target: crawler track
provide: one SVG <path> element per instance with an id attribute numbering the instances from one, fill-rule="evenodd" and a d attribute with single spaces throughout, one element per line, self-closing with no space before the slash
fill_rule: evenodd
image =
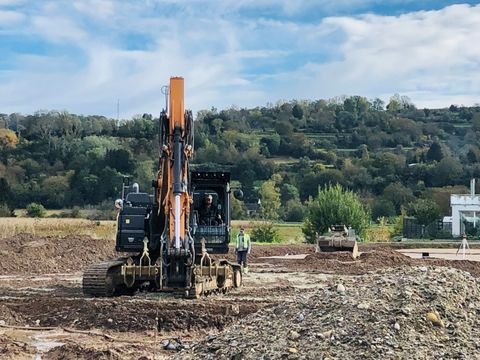
<path id="1" fill-rule="evenodd" d="M 85 271 L 83 277 L 83 293 L 88 296 L 101 297 L 106 297 L 113 296 L 118 288 L 118 285 L 115 280 L 113 272 L 126 262 L 126 259 L 118 259 L 116 260 L 106 261 L 91 265 Z"/>

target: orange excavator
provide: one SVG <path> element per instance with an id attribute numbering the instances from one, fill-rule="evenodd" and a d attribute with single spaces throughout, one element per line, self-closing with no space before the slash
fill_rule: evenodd
<path id="1" fill-rule="evenodd" d="M 193 130 L 194 124 L 192 113 L 184 110 L 184 78 L 172 76 L 168 90 L 167 108 L 162 111 L 160 117 L 160 143 L 159 166 L 156 179 L 152 181 L 153 193 L 140 192 L 137 184 L 123 184 L 122 198 L 114 202 L 119 211 L 117 223 L 116 251 L 129 253 L 127 256 L 94 264 L 87 268 L 83 277 L 83 292 L 89 296 L 111 296 L 123 294 L 131 294 L 143 289 L 151 291 L 182 291 L 186 297 L 194 298 L 218 291 L 225 291 L 242 285 L 241 265 L 225 260 L 214 260 L 210 254 L 227 254 L 230 235 L 230 173 L 221 171 L 215 172 L 191 171 L 189 163 L 193 156 L 194 144 Z M 211 218 L 201 209 L 203 199 L 208 197 L 214 207 L 215 218 Z M 236 190 L 234 196 L 241 199 L 241 191 Z"/>

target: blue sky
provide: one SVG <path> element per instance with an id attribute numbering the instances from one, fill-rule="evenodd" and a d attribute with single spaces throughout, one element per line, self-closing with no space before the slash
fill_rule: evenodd
<path id="1" fill-rule="evenodd" d="M 214 107 L 221 109 L 232 106 L 253 107 L 284 100 L 314 100 L 356 95 L 387 100 L 395 93 L 407 96 L 419 107 L 445 107 L 451 104 L 472 105 L 480 101 L 480 5 L 470 0 L 460 3 L 452 1 L 304 0 L 90 0 L 0 0 L 0 113 L 18 112 L 28 114 L 40 110 L 64 110 L 79 114 L 95 114 L 116 117 L 118 101 L 120 105 L 120 116 L 125 118 L 144 113 L 158 114 L 164 102 L 161 90 L 171 76 L 184 76 L 186 86 L 186 107 L 195 111 Z"/>

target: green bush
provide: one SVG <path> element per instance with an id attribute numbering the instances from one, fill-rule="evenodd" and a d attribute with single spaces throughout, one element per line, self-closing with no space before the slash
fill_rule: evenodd
<path id="1" fill-rule="evenodd" d="M 88 221 L 89 220 L 116 220 L 118 211 L 114 206 L 114 202 L 111 200 L 104 200 L 104 201 L 96 206 L 95 211 L 94 211 L 87 216 Z"/>
<path id="2" fill-rule="evenodd" d="M 62 211 L 59 215 L 55 216 L 51 216 L 53 217 L 66 218 L 81 218 L 81 211 L 79 207 L 75 206 L 74 208 L 70 210 Z"/>
<path id="3" fill-rule="evenodd" d="M 257 242 L 271 243 L 275 242 L 276 243 L 281 242 L 281 237 L 277 230 L 274 226 L 272 222 L 262 222 L 257 225 L 252 229 L 251 236 L 251 240 Z"/>
<path id="4" fill-rule="evenodd" d="M 27 205 L 26 210 L 27 216 L 32 217 L 36 217 L 40 218 L 45 217 L 46 213 L 46 210 L 42 204 L 35 203 L 31 203 Z"/>
<path id="5" fill-rule="evenodd" d="M 7 204 L 1 203 L 0 206 L 0 217 L 15 217 L 15 215 L 14 211 L 9 208 Z"/>

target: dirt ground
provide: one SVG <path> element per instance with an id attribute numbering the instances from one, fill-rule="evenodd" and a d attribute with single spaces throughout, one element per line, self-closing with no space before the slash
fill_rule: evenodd
<path id="1" fill-rule="evenodd" d="M 317 254 L 311 245 L 275 245 L 255 246 L 250 257 L 250 273 L 244 277 L 244 286 L 223 295 L 213 295 L 197 300 L 184 300 L 181 295 L 172 293 L 139 293 L 132 297 L 125 296 L 103 299 L 85 297 L 81 290 L 82 270 L 89 264 L 115 256 L 114 242 L 78 236 L 69 238 L 39 237 L 25 234 L 8 239 L 0 239 L 0 253 L 2 257 L 0 264 L 0 359 L 166 359 L 180 356 L 177 350 L 190 348 L 200 341 L 224 331 L 246 317 L 284 303 L 294 303 L 298 297 L 312 289 L 323 288 L 337 279 L 373 273 L 381 269 L 402 268 L 417 266 L 444 266 L 467 271 L 475 277 L 480 277 L 480 263 L 468 261 L 428 260 L 412 259 L 386 247 L 363 247 L 361 258 L 354 261 L 348 253 L 332 254 Z M 309 254 L 305 259 L 268 259 L 280 255 Z M 233 251 L 227 258 L 234 259 Z"/>

